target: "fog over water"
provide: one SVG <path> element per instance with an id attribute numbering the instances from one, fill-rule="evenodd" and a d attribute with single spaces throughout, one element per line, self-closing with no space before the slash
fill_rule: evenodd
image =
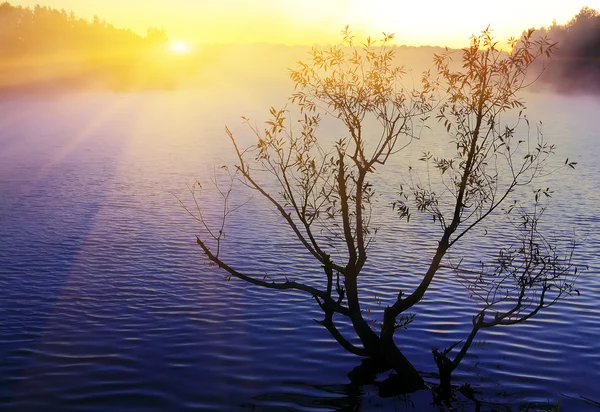
<path id="1" fill-rule="evenodd" d="M 282 107 L 293 88 L 285 69 L 297 61 L 297 52 L 280 52 L 281 59 L 258 63 L 235 52 L 204 68 L 200 76 L 182 90 L 121 93 L 111 91 L 11 94 L 0 98 L 0 410 L 172 410 L 186 408 L 213 410 L 434 410 L 428 390 L 402 398 L 380 399 L 374 387 L 352 388 L 347 375 L 360 359 L 344 352 L 324 329 L 312 320 L 323 317 L 314 300 L 302 294 L 269 292 L 226 277 L 205 264 L 194 238 L 200 229 L 181 207 L 175 195 L 190 204 L 189 186 L 197 179 L 207 182 L 219 166 L 235 161 L 224 128 L 225 124 L 245 143 L 251 137 L 240 116 L 265 121 L 270 106 Z M 597 378 L 600 367 L 600 264 L 597 256 L 600 249 L 600 131 L 600 97 L 533 93 L 525 95 L 530 121 L 542 120 L 544 138 L 557 144 L 557 165 L 567 158 L 578 163 L 576 170 L 563 170 L 548 177 L 554 191 L 545 223 L 559 241 L 575 235 L 580 242 L 575 258 L 577 264 L 589 266 L 577 283 L 581 296 L 567 299 L 520 326 L 492 328 L 478 334 L 479 343 L 456 371 L 455 384 L 471 383 L 486 410 L 545 410 L 560 397 L 564 410 L 595 410 L 579 396 L 600 401 Z M 434 124 L 433 129 L 381 174 L 381 183 L 393 185 L 380 199 L 381 213 L 377 218 L 381 231 L 371 253 L 361 285 L 364 308 L 376 313 L 403 289 L 415 285 L 428 259 L 435 226 L 417 218 L 408 225 L 400 223 L 387 205 L 406 157 L 417 156 L 424 147 L 445 151 L 444 136 Z M 317 282 L 321 270 L 297 247 L 271 209 L 255 197 L 231 218 L 225 253 L 239 269 L 276 272 L 285 261 L 287 276 Z M 429 382 L 436 383 L 431 348 L 444 348 L 467 336 L 475 307 L 451 273 L 440 273 L 422 303 L 415 307 L 416 321 L 398 335 L 398 345 Z M 491 223 L 488 237 L 472 237 L 462 248 L 487 255 L 491 245 L 504 240 Z M 211 213 L 219 213 L 217 198 L 209 195 L 202 204 Z M 325 137 L 342 133 L 327 120 L 322 131 Z M 458 406 L 473 411 L 476 404 L 459 397 Z"/>

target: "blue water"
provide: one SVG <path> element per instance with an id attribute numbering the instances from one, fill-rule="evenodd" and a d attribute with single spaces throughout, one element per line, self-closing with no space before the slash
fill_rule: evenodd
<path id="1" fill-rule="evenodd" d="M 105 93 L 2 98 L 0 110 L 0 410 L 288 410 L 311 411 L 340 410 L 433 410 L 431 391 L 388 399 L 380 398 L 374 386 L 352 387 L 346 374 L 361 362 L 343 351 L 322 327 L 312 320 L 323 318 L 314 301 L 304 294 L 269 292 L 232 280 L 205 263 L 194 240 L 200 229 L 181 207 L 175 195 L 189 202 L 188 187 L 197 177 L 206 181 L 218 166 L 233 159 L 223 127 L 227 123 L 243 140 L 248 136 L 239 119 L 241 115 L 265 118 L 269 105 L 283 103 L 286 92 L 195 92 L 120 94 Z M 548 410 L 560 397 L 564 410 L 594 410 L 581 396 L 600 401 L 600 308 L 600 266 L 597 256 L 600 246 L 600 168 L 598 164 L 600 133 L 600 99 L 533 94 L 529 96 L 530 118 L 544 120 L 544 137 L 557 143 L 559 160 L 569 157 L 579 163 L 575 172 L 553 174 L 555 193 L 549 213 L 560 235 L 574 233 L 581 242 L 576 255 L 577 264 L 589 266 L 577 283 L 582 296 L 562 302 L 522 325 L 484 331 L 456 374 L 455 384 L 471 383 L 482 403 L 481 410 Z M 273 211 L 254 198 L 231 219 L 226 254 L 240 268 L 257 273 L 268 271 L 317 283 L 321 271 L 285 237 Z M 435 383 L 432 347 L 442 348 L 466 337 L 475 307 L 449 273 L 441 273 L 417 311 L 416 321 L 397 337 L 400 347 L 430 383 Z M 435 240 L 418 224 L 395 230 L 396 221 L 391 220 L 374 247 L 361 284 L 364 307 L 376 312 L 392 300 L 400 288 L 415 284 L 427 258 L 426 250 Z M 209 214 L 220 211 L 216 197 L 203 200 Z M 458 409 L 475 410 L 477 405 L 459 395 Z M 474 238 L 467 248 L 484 251 L 487 240 Z"/>

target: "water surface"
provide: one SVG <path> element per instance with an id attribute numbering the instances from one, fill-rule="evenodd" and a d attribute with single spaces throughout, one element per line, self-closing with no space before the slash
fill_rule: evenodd
<path id="1" fill-rule="evenodd" d="M 342 351 L 325 330 L 312 320 L 323 317 L 313 300 L 302 294 L 269 292 L 232 280 L 206 265 L 194 240 L 199 228 L 182 209 L 173 194 L 189 201 L 188 187 L 197 177 L 205 180 L 219 166 L 234 159 L 222 127 L 227 123 L 242 140 L 248 137 L 239 117 L 243 115 L 265 119 L 269 105 L 285 102 L 285 92 L 247 91 L 150 92 L 134 94 L 97 93 L 3 98 L 0 104 L 0 406 L 4 410 L 172 410 L 188 408 L 212 410 L 429 410 L 432 395 L 426 391 L 401 398 L 381 399 L 373 387 L 352 388 L 346 375 L 360 360 Z M 544 120 L 544 137 L 557 143 L 560 162 L 567 156 L 578 162 L 577 172 L 553 174 L 555 193 L 549 214 L 559 236 L 575 234 L 581 240 L 576 263 L 590 266 L 578 283 L 582 296 L 564 301 L 523 325 L 486 330 L 456 373 L 456 384 L 471 383 L 487 410 L 542 410 L 560 397 L 565 410 L 594 410 L 579 399 L 582 395 L 599 401 L 600 340 L 599 221 L 600 184 L 598 158 L 600 100 L 592 98 L 530 95 L 530 118 Z M 276 214 L 256 199 L 238 212 L 230 223 L 227 255 L 243 270 L 281 272 L 281 260 L 286 259 L 285 275 L 317 281 L 321 272 L 285 235 L 285 228 L 277 226 Z M 474 307 L 450 274 L 441 274 L 417 311 L 416 321 L 397 337 L 402 350 L 430 382 L 435 382 L 431 348 L 444 348 L 467 336 Z M 435 242 L 427 228 L 414 225 L 404 229 L 382 231 L 366 267 L 361 290 L 366 308 L 379 309 L 397 295 L 399 286 L 414 285 L 427 260 L 423 250 Z M 473 239 L 467 248 L 485 253 L 487 239 Z M 216 214 L 220 205 L 210 197 L 204 205 Z M 469 400 L 460 399 L 466 411 L 476 408 Z M 394 181 L 393 171 L 383 177 Z"/>

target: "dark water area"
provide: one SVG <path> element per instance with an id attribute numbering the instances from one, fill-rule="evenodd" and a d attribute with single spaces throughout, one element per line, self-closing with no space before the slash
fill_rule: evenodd
<path id="1" fill-rule="evenodd" d="M 227 278 L 206 265 L 194 240 L 199 229 L 173 195 L 189 200 L 186 186 L 213 173 L 215 167 L 233 159 L 223 127 L 226 123 L 244 138 L 240 115 L 264 119 L 270 105 L 284 102 L 279 92 L 257 96 L 252 90 L 215 93 L 209 91 L 77 94 L 26 96 L 0 100 L 0 410 L 91 410 L 245 410 L 342 411 L 435 410 L 430 390 L 402 397 L 380 398 L 374 386 L 353 387 L 346 375 L 361 361 L 341 349 L 324 328 L 312 321 L 323 316 L 313 300 L 303 294 L 270 292 Z M 576 234 L 581 243 L 576 254 L 576 263 L 589 266 L 577 283 L 582 296 L 565 300 L 522 325 L 486 330 L 456 373 L 455 384 L 470 383 L 480 404 L 458 396 L 457 410 L 550 410 L 560 400 L 564 411 L 598 411 L 580 396 L 600 401 L 600 262 L 600 167 L 598 163 L 600 135 L 600 100 L 589 97 L 529 95 L 530 118 L 544 120 L 544 138 L 556 142 L 559 162 L 567 156 L 579 163 L 576 172 L 553 174 L 555 192 L 549 213 L 551 222 L 559 222 L 557 236 Z M 436 382 L 431 349 L 446 347 L 467 336 L 475 306 L 450 274 L 441 274 L 416 312 L 416 321 L 397 337 L 399 346 L 431 384 Z M 290 277 L 315 280 L 321 273 L 285 236 L 273 212 L 253 201 L 233 218 L 228 230 L 236 235 L 228 242 L 228 256 L 243 270 L 276 270 L 284 255 Z M 402 235 L 416 241 L 398 249 L 398 232 L 384 230 L 371 256 L 360 288 L 365 309 L 380 310 L 406 285 L 415 285 L 427 257 L 418 255 L 428 231 L 411 225 Z M 484 252 L 487 240 L 475 239 L 467 247 Z M 220 205 L 210 197 L 205 205 L 217 213 Z"/>

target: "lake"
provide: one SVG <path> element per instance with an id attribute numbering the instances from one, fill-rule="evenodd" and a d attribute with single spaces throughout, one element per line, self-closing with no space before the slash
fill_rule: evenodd
<path id="1" fill-rule="evenodd" d="M 175 195 L 189 203 L 188 187 L 197 179 L 207 180 L 223 164 L 234 159 L 223 125 L 228 125 L 243 141 L 248 134 L 239 116 L 265 120 L 270 105 L 282 105 L 291 88 L 262 90 L 257 87 L 121 94 L 108 92 L 0 97 L 0 410 L 277 410 L 312 411 L 345 410 L 435 410 L 430 390 L 402 397 L 380 398 L 374 386 L 354 387 L 346 376 L 361 360 L 343 351 L 325 330 L 312 320 L 323 318 L 315 302 L 304 294 L 267 291 L 233 280 L 206 264 L 194 239 L 200 228 L 182 209 Z M 557 161 L 578 161 L 577 170 L 563 170 L 552 175 L 554 194 L 547 218 L 558 237 L 575 235 L 581 243 L 576 252 L 575 263 L 589 266 L 576 284 L 581 296 L 567 299 L 522 325 L 484 330 L 455 375 L 454 384 L 470 383 L 481 405 L 459 397 L 458 410 L 550 410 L 559 398 L 565 411 L 597 410 L 580 396 L 600 401 L 600 263 L 597 256 L 600 249 L 600 98 L 535 94 L 527 96 L 529 118 L 544 121 L 544 137 L 557 144 Z M 450 273 L 441 273 L 421 304 L 415 307 L 416 321 L 399 334 L 403 351 L 430 383 L 436 383 L 431 348 L 445 348 L 467 336 L 474 307 Z M 255 199 L 235 214 L 229 226 L 228 255 L 240 269 L 276 270 L 284 260 L 288 277 L 318 278 L 319 270 L 285 237 L 274 212 Z M 374 248 L 360 285 L 365 308 L 381 309 L 397 295 L 400 285 L 414 285 L 427 259 L 419 252 L 434 241 L 427 230 L 410 224 L 403 232 L 383 231 Z M 210 214 L 220 211 L 215 197 L 208 197 L 204 204 Z M 472 238 L 467 247 L 484 250 L 486 239 Z M 391 168 L 385 177 L 393 181 L 394 172 Z"/>

